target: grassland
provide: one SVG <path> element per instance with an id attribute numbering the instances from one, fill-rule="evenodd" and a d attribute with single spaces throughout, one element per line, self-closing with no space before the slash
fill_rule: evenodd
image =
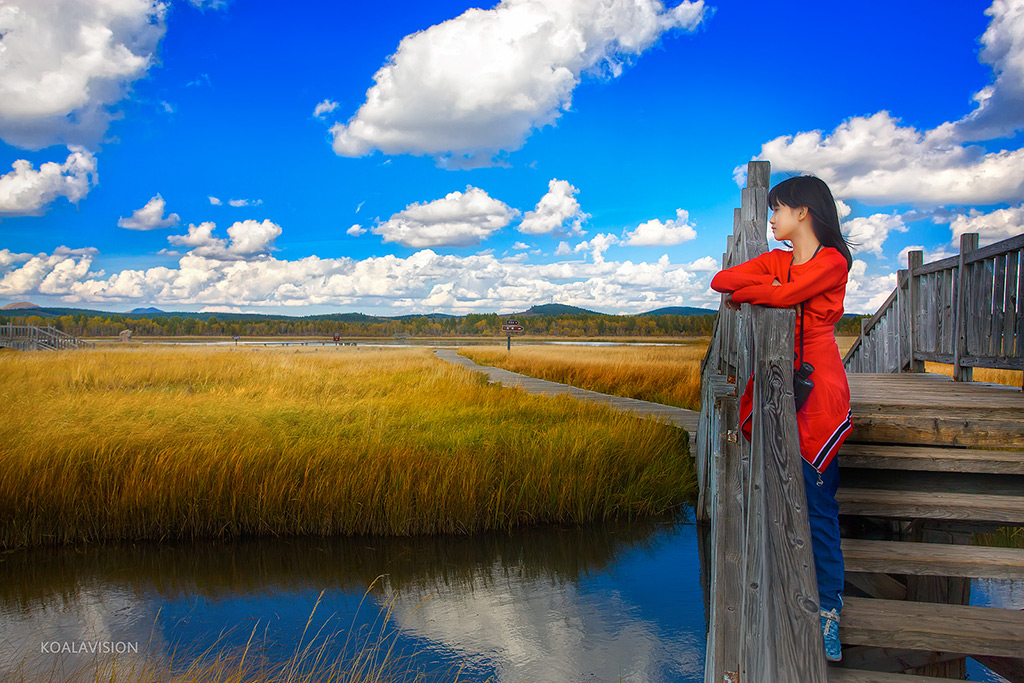
<path id="1" fill-rule="evenodd" d="M 639 399 L 695 410 L 700 410 L 700 364 L 707 348 L 707 340 L 692 343 L 657 346 L 604 346 L 598 347 L 551 345 L 520 345 L 509 352 L 503 347 L 468 347 L 460 349 L 460 353 L 482 365 L 491 365 L 542 379 L 563 383 L 603 393 Z"/>
<path id="2" fill-rule="evenodd" d="M 689 500 L 695 489 L 684 431 L 566 398 L 537 397 L 486 384 L 480 376 L 433 358 L 428 349 L 376 350 L 333 349 L 311 350 L 164 347 L 0 354 L 0 548 L 109 540 L 285 535 L 465 533 L 539 523 L 573 523 L 664 514 Z"/>

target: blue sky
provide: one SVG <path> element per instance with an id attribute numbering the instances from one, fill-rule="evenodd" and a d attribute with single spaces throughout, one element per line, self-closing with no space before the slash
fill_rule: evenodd
<path id="1" fill-rule="evenodd" d="M 350 310 L 378 314 L 504 312 L 555 301 L 618 314 L 674 305 L 717 307 L 719 296 L 709 289 L 739 200 L 737 173 L 752 157 L 771 160 L 774 182 L 800 171 L 821 175 L 842 202 L 845 229 L 857 244 L 846 304 L 847 312 L 871 313 L 891 290 L 908 248 L 923 248 L 928 261 L 956 252 L 960 232 L 980 232 L 983 245 L 1024 231 L 1024 150 L 1016 133 L 1024 124 L 1024 1 L 662 3 L 657 0 L 349 3 L 180 0 L 0 0 L 0 305 L 16 301 L 121 311 L 151 305 L 167 310 L 275 312 L 296 315 Z"/>

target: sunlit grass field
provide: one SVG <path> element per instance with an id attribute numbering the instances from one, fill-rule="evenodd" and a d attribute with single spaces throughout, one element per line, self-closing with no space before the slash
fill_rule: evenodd
<path id="1" fill-rule="evenodd" d="M 694 410 L 700 410 L 700 365 L 708 346 L 708 340 L 696 340 L 690 343 L 661 346 L 632 346 L 514 345 L 510 353 L 505 347 L 463 347 L 460 353 L 480 364 L 499 367 L 515 372 L 608 394 L 656 402 Z M 1020 387 L 1023 373 L 1015 371 L 975 368 L 973 372 L 974 381 L 996 383 Z M 952 376 L 952 366 L 927 362 L 925 371 Z M 845 355 L 857 338 L 852 336 L 838 336 L 837 343 L 841 355 Z"/>
<path id="2" fill-rule="evenodd" d="M 460 353 L 480 364 L 496 366 L 515 372 L 608 394 L 623 396 L 695 410 L 700 410 L 700 365 L 707 348 L 708 341 L 696 341 L 691 343 L 660 346 L 606 346 L 594 347 L 570 345 L 515 345 L 509 353 L 505 347 L 463 347 Z"/>
<path id="3" fill-rule="evenodd" d="M 539 397 L 485 383 L 482 376 L 434 359 L 429 349 L 356 350 L 351 348 L 314 350 L 174 347 L 0 354 L 0 548 L 116 539 L 149 539 L 306 534 L 373 534 L 464 533 L 539 523 L 572 523 L 663 514 L 691 499 L 695 487 L 684 431 L 564 397 Z"/>

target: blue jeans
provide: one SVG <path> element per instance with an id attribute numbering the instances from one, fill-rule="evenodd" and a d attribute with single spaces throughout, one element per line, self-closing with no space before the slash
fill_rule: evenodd
<path id="1" fill-rule="evenodd" d="M 836 496 L 839 480 L 838 458 L 834 458 L 820 477 L 822 485 L 818 487 L 819 476 L 815 469 L 805 461 L 802 461 L 805 487 L 820 606 L 825 612 L 835 609 L 837 613 L 841 612 L 844 583 L 844 566 L 840 543 L 840 534 L 838 522 L 838 506 Z"/>

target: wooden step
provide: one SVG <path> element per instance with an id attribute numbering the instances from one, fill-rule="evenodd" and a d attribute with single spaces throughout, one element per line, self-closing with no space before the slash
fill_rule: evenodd
<path id="1" fill-rule="evenodd" d="M 941 678 L 926 676 L 913 675 L 840 668 L 831 664 L 828 669 L 828 683 L 935 683 L 945 681 L 953 681 L 958 679 Z"/>
<path id="2" fill-rule="evenodd" d="M 861 443 L 844 443 L 839 452 L 838 461 L 841 468 L 849 468 L 944 471 L 949 472 L 1007 474 L 1024 474 L 1024 451 L 932 447 L 926 446 L 898 446 Z"/>
<path id="3" fill-rule="evenodd" d="M 842 549 L 846 572 L 857 572 L 1004 579 L 1024 580 L 1024 549 L 1003 548 L 935 543 L 880 541 L 853 539 L 842 539 Z"/>
<path id="4" fill-rule="evenodd" d="M 853 430 L 848 438 L 849 442 L 963 447 L 972 448 L 1003 448 L 1024 449 L 1024 431 L 1020 428 L 1024 420 L 1024 411 L 1013 411 L 1013 415 L 1004 415 L 1005 411 L 988 410 L 983 404 L 971 409 L 938 409 L 928 414 L 898 414 L 869 412 L 862 406 L 853 405 Z"/>
<path id="5" fill-rule="evenodd" d="M 840 639 L 845 644 L 864 645 L 934 651 L 950 651 L 976 655 L 988 655 L 1000 657 L 1019 657 L 1024 650 L 1024 611 L 986 607 L 847 597 L 841 614 Z"/>
<path id="6" fill-rule="evenodd" d="M 905 519 L 921 518 L 995 522 L 1024 526 L 1024 496 L 993 495 L 970 493 L 929 492 L 840 487 L 836 497 L 840 507 L 840 514 Z"/>

